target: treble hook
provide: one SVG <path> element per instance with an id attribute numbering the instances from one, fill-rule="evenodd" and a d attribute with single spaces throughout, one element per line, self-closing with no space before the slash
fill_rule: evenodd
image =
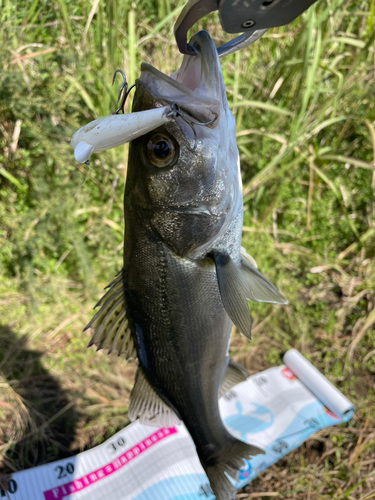
<path id="1" fill-rule="evenodd" d="M 179 106 L 173 101 L 170 105 L 171 110 L 170 113 L 173 113 L 175 117 L 179 116 L 190 126 L 193 131 L 194 135 L 194 145 L 192 149 L 187 143 L 188 148 L 191 152 L 195 152 L 197 148 L 197 134 L 194 125 L 203 126 L 207 126 L 211 124 L 218 118 L 218 114 L 210 109 L 210 112 L 215 116 L 212 120 L 205 122 L 199 122 L 194 119 L 189 115 L 180 110 Z"/>
<path id="2" fill-rule="evenodd" d="M 119 114 L 120 110 L 124 115 L 124 108 L 126 100 L 130 92 L 135 86 L 135 84 L 134 84 L 129 88 L 128 89 L 128 84 L 126 78 L 126 77 L 123 71 L 119 69 L 117 69 L 114 73 L 112 82 L 112 86 L 113 86 L 116 78 L 117 73 L 121 74 L 123 78 L 123 82 L 120 88 L 118 96 L 117 103 L 120 101 L 120 105 L 116 111 L 111 114 Z M 121 102 L 120 100 L 121 97 Z"/>

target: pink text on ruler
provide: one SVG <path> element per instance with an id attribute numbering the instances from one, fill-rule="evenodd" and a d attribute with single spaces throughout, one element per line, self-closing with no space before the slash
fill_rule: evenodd
<path id="1" fill-rule="evenodd" d="M 92 471 L 86 475 L 64 484 L 43 492 L 45 500 L 58 500 L 62 499 L 66 496 L 82 490 L 117 471 L 139 455 L 158 442 L 173 434 L 177 433 L 177 429 L 174 427 L 170 428 L 162 428 L 147 437 L 123 453 L 113 461 L 105 465 L 94 471 Z"/>

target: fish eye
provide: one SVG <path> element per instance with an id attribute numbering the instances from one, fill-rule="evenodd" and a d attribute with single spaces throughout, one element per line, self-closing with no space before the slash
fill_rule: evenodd
<path id="1" fill-rule="evenodd" d="M 173 140 L 165 135 L 161 134 L 154 134 L 149 140 L 147 144 L 147 153 L 149 161 L 155 166 L 159 168 L 165 167 L 170 165 L 174 162 L 176 158 L 178 153 L 177 148 Z"/>

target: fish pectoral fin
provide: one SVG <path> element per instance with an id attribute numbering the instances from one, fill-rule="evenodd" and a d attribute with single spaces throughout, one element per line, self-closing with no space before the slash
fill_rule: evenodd
<path id="1" fill-rule="evenodd" d="M 242 257 L 241 260 L 241 267 L 251 293 L 250 299 L 256 302 L 267 302 L 279 304 L 288 304 L 288 302 L 283 295 L 279 293 L 275 286 L 262 275 L 255 267 L 250 264 L 248 260 Z"/>
<path id="2" fill-rule="evenodd" d="M 171 427 L 180 424 L 180 420 L 174 411 L 157 393 L 148 380 L 146 376 L 143 368 L 139 366 L 136 373 L 134 385 L 130 395 L 130 400 L 128 412 L 128 416 L 131 421 L 133 421 L 139 418 L 141 424 L 159 427 Z"/>
<path id="3" fill-rule="evenodd" d="M 249 263 L 249 259 L 242 257 L 240 263 L 235 263 L 227 253 L 213 252 L 220 293 L 224 307 L 228 315 L 240 332 L 250 339 L 252 321 L 249 309 L 247 304 L 247 300 L 252 300 L 255 302 L 268 302 L 280 304 L 287 304 L 288 302 L 283 295 L 279 293 L 275 286 L 271 283 L 254 267 Z"/>
<path id="4" fill-rule="evenodd" d="M 241 246 L 240 250 L 241 258 L 248 262 L 250 265 L 257 269 L 258 268 L 257 264 L 255 260 L 252 256 L 247 253 L 246 249 L 242 246 Z"/>
<path id="5" fill-rule="evenodd" d="M 236 363 L 229 357 L 229 362 L 227 368 L 224 379 L 221 386 L 219 393 L 219 398 L 228 392 L 231 388 L 240 383 L 246 380 L 249 376 L 249 372 L 245 368 L 240 365 Z"/>
<path id="6" fill-rule="evenodd" d="M 239 264 L 235 263 L 228 254 L 214 252 L 213 257 L 215 262 L 219 288 L 223 305 L 228 315 L 235 325 L 246 337 L 251 338 L 251 331 L 252 321 L 250 312 L 248 307 L 247 300 L 251 298 L 247 280 Z"/>
<path id="7" fill-rule="evenodd" d="M 99 310 L 85 328 L 84 331 L 89 328 L 94 329 L 94 334 L 88 346 L 96 345 L 98 349 L 104 348 L 108 348 L 108 352 L 117 351 L 118 355 L 125 354 L 125 358 L 136 358 L 137 356 L 127 315 L 126 304 L 123 288 L 123 272 L 122 270 L 108 286 L 109 289 L 96 305 L 94 308 L 101 306 Z"/>

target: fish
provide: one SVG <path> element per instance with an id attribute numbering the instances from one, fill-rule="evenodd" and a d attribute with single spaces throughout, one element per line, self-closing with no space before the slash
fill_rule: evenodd
<path id="1" fill-rule="evenodd" d="M 167 106 L 177 111 L 173 119 L 130 142 L 124 202 L 125 223 L 123 267 L 97 305 L 99 309 L 86 328 L 93 328 L 94 334 L 90 344 L 137 359 L 138 364 L 128 410 L 130 420 L 140 419 L 140 423 L 164 427 L 176 425 L 183 421 L 193 440 L 200 460 L 217 500 L 230 500 L 235 494 L 234 482 L 245 459 L 264 452 L 258 447 L 241 441 L 231 435 L 222 422 L 219 410 L 219 398 L 232 387 L 249 376 L 247 370 L 233 362 L 228 355 L 232 324 L 250 339 L 252 321 L 247 300 L 286 304 L 286 299 L 256 268 L 256 263 L 241 247 L 243 216 L 242 186 L 234 118 L 228 106 L 224 81 L 215 45 L 206 31 L 200 31 L 189 41 L 197 55 L 184 57 L 180 69 L 169 77 L 147 63 L 142 64 L 131 111 L 137 113 Z"/>

